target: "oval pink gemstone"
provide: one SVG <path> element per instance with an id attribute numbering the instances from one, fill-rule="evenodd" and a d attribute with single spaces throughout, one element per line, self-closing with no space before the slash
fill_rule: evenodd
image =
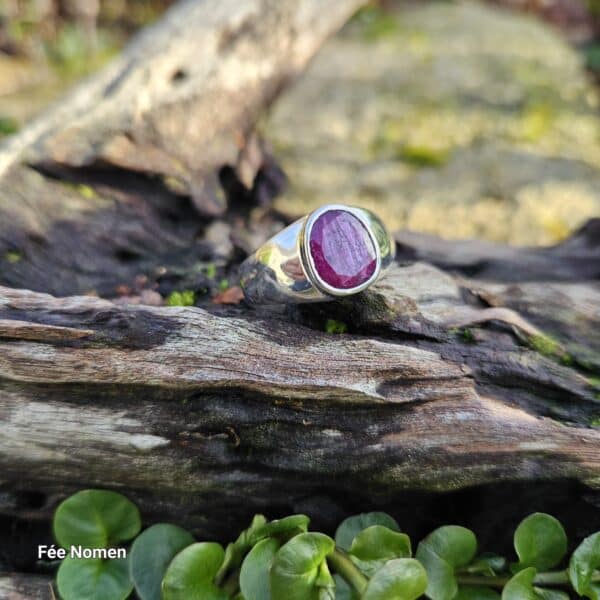
<path id="1" fill-rule="evenodd" d="M 375 272 L 377 261 L 375 247 L 367 230 L 358 218 L 346 211 L 337 209 L 325 212 L 317 218 L 312 227 L 309 240 L 310 252 L 317 272 L 321 279 L 334 288 L 347 289 L 356 287 L 367 281 Z"/>

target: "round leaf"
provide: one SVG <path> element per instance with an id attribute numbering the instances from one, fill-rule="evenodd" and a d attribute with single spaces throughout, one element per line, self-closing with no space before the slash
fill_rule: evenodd
<path id="1" fill-rule="evenodd" d="M 301 515 L 292 515 L 281 519 L 268 522 L 263 515 L 255 515 L 250 526 L 240 534 L 236 541 L 227 545 L 223 563 L 218 576 L 223 577 L 226 571 L 239 566 L 247 552 L 258 542 L 268 537 L 282 538 L 280 541 L 286 541 L 291 537 L 299 533 L 306 532 L 310 521 L 309 516 Z"/>
<path id="2" fill-rule="evenodd" d="M 511 578 L 505 586 L 502 593 L 501 600 L 539 600 L 539 596 L 535 592 L 533 586 L 533 582 L 537 572 L 535 568 L 529 567 L 521 571 Z"/>
<path id="3" fill-rule="evenodd" d="M 131 578 L 135 586 L 136 591 L 141 600 L 161 600 L 161 582 L 166 571 L 173 558 L 182 550 L 194 542 L 192 535 L 183 529 L 169 524 L 156 524 L 149 528 L 136 538 L 131 548 L 129 560 Z"/>
<path id="4" fill-rule="evenodd" d="M 214 584 L 215 577 L 224 559 L 224 550 L 218 543 L 196 543 L 187 547 L 175 556 L 166 571 L 162 584 L 162 600 L 228 600 L 228 595 Z"/>
<path id="5" fill-rule="evenodd" d="M 321 563 L 334 551 L 335 545 L 333 540 L 327 536 L 319 533 L 303 533 L 293 538 L 280 548 L 275 557 L 271 568 L 270 577 L 271 591 L 273 598 L 284 598 L 288 600 L 319 600 L 319 577 L 321 573 Z"/>
<path id="6" fill-rule="evenodd" d="M 285 534 L 306 532 L 310 523 L 310 519 L 305 515 L 299 514 L 297 515 L 293 515 L 279 519 L 273 520 L 267 523 L 257 531 L 255 536 L 261 539 L 265 537 L 277 537 Z"/>
<path id="7" fill-rule="evenodd" d="M 500 600 L 501 597 L 499 593 L 492 589 L 487 587 L 475 586 L 461 586 L 459 589 L 458 594 L 453 600 Z"/>
<path id="8" fill-rule="evenodd" d="M 257 543 L 244 559 L 240 573 L 240 585 L 241 591 L 245 600 L 271 600 L 269 577 L 269 572 L 274 558 L 280 546 L 279 542 L 275 539 L 271 538 L 267 538 Z"/>
<path id="9" fill-rule="evenodd" d="M 523 520 L 516 529 L 514 536 L 514 546 L 519 559 L 518 568 L 529 567 L 534 567 L 538 570 L 546 570 L 555 567 L 563 558 L 567 550 L 567 536 L 560 522 L 550 515 L 543 513 L 534 513 Z"/>
<path id="10" fill-rule="evenodd" d="M 600 583 L 591 581 L 595 570 L 600 569 L 600 531 L 584 539 L 574 552 L 571 558 L 569 568 L 569 577 L 574 588 L 579 595 L 584 596 L 593 600 L 600 600 Z"/>
<path id="11" fill-rule="evenodd" d="M 482 574 L 490 576 L 493 576 L 505 570 L 506 568 L 507 562 L 504 557 L 492 554 L 484 553 L 466 567 L 465 572 L 473 574 Z"/>
<path id="12" fill-rule="evenodd" d="M 435 530 L 424 539 L 419 546 L 429 547 L 437 556 L 443 559 L 454 568 L 461 568 L 467 566 L 473 559 L 477 550 L 477 541 L 473 532 L 466 528 L 459 526 L 450 525 L 441 527 Z"/>
<path id="13" fill-rule="evenodd" d="M 58 589 L 60 596 L 63 600 L 105 600 L 109 598 L 113 600 L 123 600 L 129 596 L 133 589 L 133 585 L 130 581 L 127 560 L 123 559 L 75 559 L 67 557 L 62 562 L 58 571 L 56 579 Z"/>
<path id="14" fill-rule="evenodd" d="M 398 524 L 390 515 L 382 512 L 371 512 L 352 516 L 344 520 L 337 529 L 335 536 L 336 546 L 348 552 L 356 535 L 365 529 L 374 525 L 380 525 L 388 528 L 394 531 L 400 531 Z"/>
<path id="15" fill-rule="evenodd" d="M 427 575 L 424 568 L 416 559 L 396 559 L 388 562 L 379 570 L 375 574 L 368 584 L 360 600 L 414 600 L 420 597 L 425 592 L 427 585 Z"/>
<path id="16" fill-rule="evenodd" d="M 428 578 L 428 584 L 426 594 L 431 600 L 452 600 L 458 592 L 458 585 L 455 575 L 455 569 L 467 566 L 473 559 L 477 550 L 477 543 L 474 533 L 467 529 L 459 526 L 445 526 L 437 529 L 430 534 L 419 544 L 416 555 L 417 559 L 422 563 L 426 570 Z"/>
<path id="17" fill-rule="evenodd" d="M 397 532 L 380 525 L 374 525 L 363 530 L 355 537 L 349 552 L 350 557 L 365 574 L 371 576 L 389 560 L 397 558 L 408 558 L 412 557 L 410 538 L 405 534 Z"/>
<path id="18" fill-rule="evenodd" d="M 407 558 L 411 557 L 411 549 L 410 538 L 405 534 L 396 532 L 384 526 L 376 525 L 367 528 L 359 533 L 355 538 L 350 549 L 351 554 L 363 561 L 376 560 L 384 558 Z"/>
<path id="19" fill-rule="evenodd" d="M 55 513 L 53 524 L 54 535 L 58 543 L 63 547 L 80 546 L 87 548 L 107 548 L 128 540 L 136 536 L 141 528 L 141 521 L 139 511 L 133 503 L 119 493 L 103 490 L 83 490 L 64 500 L 58 507 Z"/>

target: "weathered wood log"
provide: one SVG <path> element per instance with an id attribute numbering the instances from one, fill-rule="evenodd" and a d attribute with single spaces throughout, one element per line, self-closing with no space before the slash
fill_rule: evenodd
<path id="1" fill-rule="evenodd" d="M 33 575 L 25 575 L 17 573 L 10 573 L 4 574 L 0 573 L 0 597 L 6 600 L 55 600 L 56 597 L 51 586 L 51 581 L 49 577 Z"/>
<path id="2" fill-rule="evenodd" d="M 505 306 L 496 283 L 456 279 L 423 262 L 397 268 L 373 290 L 350 302 L 327 304 L 310 311 L 269 317 L 241 308 L 221 316 L 201 309 L 118 305 L 92 297 L 59 298 L 2 287 L 0 298 L 0 397 L 2 412 L 0 455 L 5 491 L 43 491 L 49 510 L 57 497 L 86 485 L 120 488 L 136 499 L 149 514 L 168 515 L 217 536 L 250 511 L 293 506 L 303 498 L 321 494 L 341 500 L 347 493 L 370 504 L 390 503 L 408 490 L 449 490 L 496 481 L 574 479 L 596 488 L 600 482 L 600 432 L 591 426 L 599 410 L 597 368 L 574 353 L 562 332 L 572 321 L 592 332 L 599 322 L 600 291 L 595 284 L 563 284 L 559 291 L 544 281 L 513 284 Z M 510 309 L 510 299 L 517 297 L 523 309 L 533 311 L 543 290 L 558 310 L 534 328 Z M 336 336 L 315 330 L 321 319 L 343 315 L 356 335 Z M 483 292 L 493 290 L 498 303 L 492 308 L 482 303 Z M 578 337 L 578 348 L 586 346 L 585 357 L 598 351 Z M 228 514 L 226 521 L 205 518 Z"/>
<path id="3" fill-rule="evenodd" d="M 266 200 L 282 185 L 282 175 L 252 133 L 255 122 L 282 89 L 294 79 L 328 35 L 343 24 L 362 0 L 337 0 L 325 3 L 314 0 L 293 1 L 247 0 L 185 0 L 175 5 L 158 24 L 142 32 L 113 63 L 85 83 L 0 148 L 0 267 L 3 283 L 62 295 L 92 291 L 112 297 L 120 284 L 130 284 L 140 272 L 155 280 L 166 269 L 189 269 L 199 261 L 214 259 L 212 249 L 204 240 L 207 221 L 198 214 L 223 214 L 230 193 L 243 200 Z"/>

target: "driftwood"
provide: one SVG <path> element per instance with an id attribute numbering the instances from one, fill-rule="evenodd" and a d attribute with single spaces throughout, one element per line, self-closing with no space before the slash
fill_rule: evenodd
<path id="1" fill-rule="evenodd" d="M 6 600 L 54 600 L 56 596 L 51 586 L 51 581 L 48 577 L 33 575 L 24 575 L 16 573 L 0 574 L 0 597 Z"/>
<path id="2" fill-rule="evenodd" d="M 360 2 L 279 1 L 215 2 L 181 2 L 164 21 L 134 43 L 122 58 L 0 150 L 0 466 L 0 524 L 34 528 L 35 545 L 48 536 L 47 521 L 63 496 L 84 487 L 116 488 L 138 502 L 147 521 L 166 519 L 218 540 L 231 535 L 254 513 L 308 512 L 326 528 L 350 512 L 381 507 L 415 517 L 415 527 L 426 527 L 444 516 L 439 503 L 427 519 L 419 512 L 437 494 L 472 493 L 470 499 L 510 494 L 503 513 L 514 520 L 521 495 L 528 511 L 544 502 L 569 503 L 575 520 L 600 501 L 600 432 L 594 425 L 600 414 L 600 221 L 593 221 L 565 243 L 550 249 L 513 248 L 476 242 L 445 242 L 406 232 L 398 233 L 399 261 L 387 277 L 363 295 L 342 302 L 283 309 L 278 313 L 210 302 L 220 276 L 235 284 L 236 268 L 243 256 L 290 219 L 267 209 L 284 176 L 251 130 L 259 113 Z M 21 586 L 45 587 L 45 580 L 24 580 L 17 575 L 0 578 L 0 596 L 37 597 Z M 173 307 L 144 305 L 180 288 L 197 291 L 197 307 Z M 344 336 L 325 332 L 327 321 L 341 320 L 349 330 Z"/>
<path id="3" fill-rule="evenodd" d="M 567 478 L 598 486 L 600 470 L 600 433 L 589 425 L 598 413 L 597 384 L 589 373 L 596 367 L 574 351 L 560 332 L 573 321 L 593 332 L 599 321 L 600 291 L 594 285 L 533 282 L 512 285 L 457 279 L 425 263 L 398 267 L 373 290 L 350 303 L 328 305 L 277 318 L 240 309 L 221 316 L 202 309 L 119 305 L 88 296 L 60 298 L 3 287 L 0 294 L 0 383 L 3 416 L 0 449 L 5 490 L 34 490 L 52 498 L 84 486 L 120 487 L 136 497 L 142 506 L 202 526 L 194 514 L 235 513 L 293 504 L 296 499 L 325 491 L 334 498 L 349 493 L 385 503 L 409 489 L 448 490 L 501 480 Z M 556 309 L 544 328 L 536 329 L 509 308 L 515 296 L 524 311 L 535 310 L 541 293 L 549 297 Z M 344 315 L 355 335 L 336 336 L 313 329 L 319 319 Z M 494 308 L 482 304 L 487 295 L 495 298 Z M 591 356 L 598 348 L 585 346 Z"/>

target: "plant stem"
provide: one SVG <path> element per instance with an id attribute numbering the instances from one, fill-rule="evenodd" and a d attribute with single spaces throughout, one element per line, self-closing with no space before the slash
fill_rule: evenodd
<path id="1" fill-rule="evenodd" d="M 538 585 L 559 585 L 571 583 L 569 577 L 567 570 L 562 571 L 539 573 L 535 576 L 534 583 Z"/>
<path id="2" fill-rule="evenodd" d="M 335 572 L 342 576 L 354 589 L 357 593 L 362 594 L 367 585 L 368 580 L 353 563 L 348 556 L 348 555 L 341 550 L 336 548 L 332 554 L 328 556 L 328 561 Z"/>
<path id="3" fill-rule="evenodd" d="M 488 576 L 480 575 L 458 574 L 457 579 L 458 583 L 462 585 L 471 585 L 497 587 L 503 587 L 511 578 L 511 576 Z M 534 580 L 534 585 L 562 585 L 570 583 L 569 575 L 567 570 L 562 571 L 548 572 L 537 573 Z M 600 582 L 600 571 L 596 571 L 592 577 L 592 582 Z"/>
<path id="4" fill-rule="evenodd" d="M 236 570 L 230 574 L 230 575 L 225 581 L 222 586 L 223 591 L 225 591 L 229 596 L 233 597 L 236 592 L 238 591 L 239 587 L 239 570 Z"/>
<path id="5" fill-rule="evenodd" d="M 488 586 L 495 587 L 502 587 L 509 581 L 510 577 L 500 576 L 469 575 L 467 574 L 462 575 L 458 574 L 456 578 L 458 583 L 461 585 Z"/>

